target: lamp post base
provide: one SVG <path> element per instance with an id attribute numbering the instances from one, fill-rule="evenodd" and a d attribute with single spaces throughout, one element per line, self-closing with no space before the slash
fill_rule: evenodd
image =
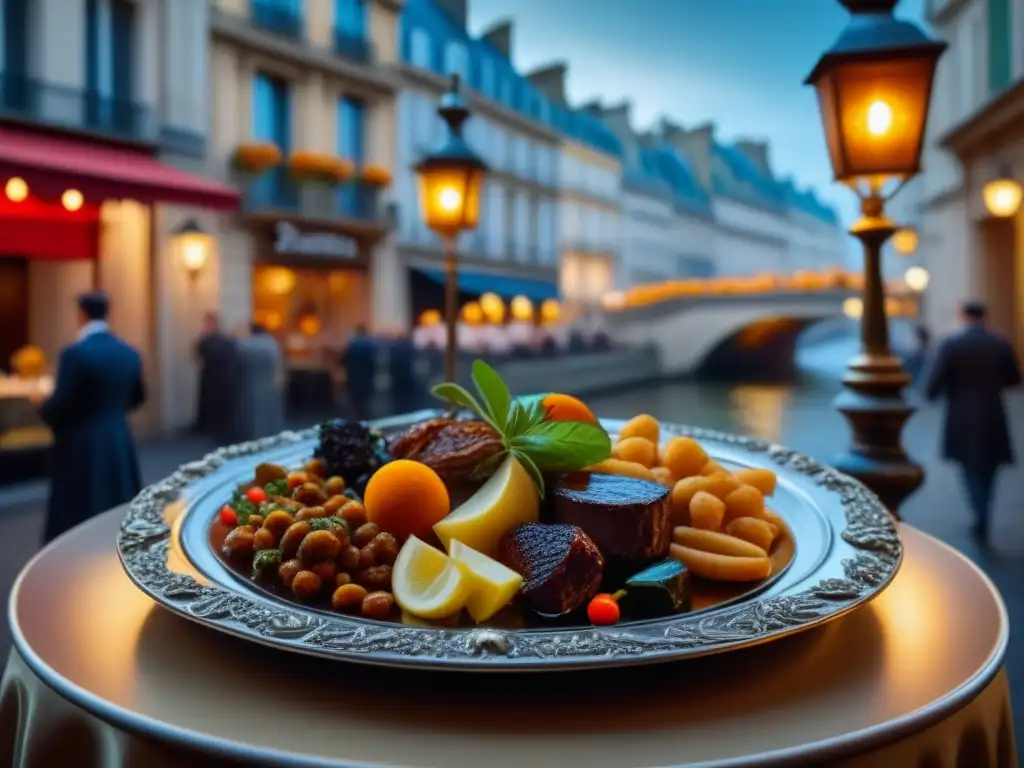
<path id="1" fill-rule="evenodd" d="M 923 484 L 925 475 L 923 468 L 908 456 L 901 444 L 901 434 L 904 426 L 916 409 L 904 400 L 902 392 L 911 379 L 901 368 L 899 359 L 894 356 L 862 354 L 853 359 L 843 380 L 844 388 L 832 404 L 849 422 L 853 435 L 852 446 L 831 463 L 836 469 L 859 480 L 877 495 L 888 509 L 898 518 L 901 504 Z"/>

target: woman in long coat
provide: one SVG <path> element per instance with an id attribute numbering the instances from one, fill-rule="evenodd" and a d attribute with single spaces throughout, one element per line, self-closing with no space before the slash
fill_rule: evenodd
<path id="1" fill-rule="evenodd" d="M 281 348 L 273 337 L 269 335 L 263 327 L 254 323 L 251 327 L 249 336 L 238 341 L 236 349 L 237 370 L 236 387 L 236 439 L 240 441 L 252 440 L 276 434 L 284 429 L 283 402 L 284 363 Z"/>

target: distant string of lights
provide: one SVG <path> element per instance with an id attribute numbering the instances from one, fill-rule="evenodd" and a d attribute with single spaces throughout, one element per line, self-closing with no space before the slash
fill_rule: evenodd
<path id="1" fill-rule="evenodd" d="M 27 200 L 30 194 L 29 184 L 22 177 L 12 177 L 5 183 L 5 192 L 7 199 L 13 203 L 21 203 Z M 63 192 L 60 198 L 62 206 L 69 212 L 77 212 L 83 207 L 85 200 L 83 193 L 79 189 L 69 188 Z"/>

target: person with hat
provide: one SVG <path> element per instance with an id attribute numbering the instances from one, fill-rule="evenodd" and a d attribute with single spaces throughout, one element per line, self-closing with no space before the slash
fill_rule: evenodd
<path id="1" fill-rule="evenodd" d="M 1021 371 L 1012 344 L 986 327 L 987 308 L 978 301 L 967 301 L 961 307 L 962 330 L 946 339 L 939 348 L 926 381 L 925 393 L 929 402 L 943 398 L 946 404 L 943 444 L 943 458 L 960 465 L 966 495 L 975 519 L 974 531 L 983 542 L 988 536 L 997 474 L 1000 467 L 1014 463 L 1014 457 L 1002 392 L 1022 383 Z"/>
<path id="2" fill-rule="evenodd" d="M 80 295 L 77 300 L 80 327 L 76 341 L 61 351 L 54 390 L 51 396 L 40 404 L 40 414 L 53 433 L 53 461 L 49 502 L 44 533 L 44 544 L 89 518 L 131 500 L 142 488 L 135 444 L 127 415 L 144 403 L 145 397 L 142 360 L 138 352 L 110 331 L 108 325 L 109 299 L 105 293 L 96 291 Z"/>

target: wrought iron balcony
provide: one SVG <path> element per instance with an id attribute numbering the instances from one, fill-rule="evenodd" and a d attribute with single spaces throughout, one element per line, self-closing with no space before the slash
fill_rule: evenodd
<path id="1" fill-rule="evenodd" d="M 387 218 L 380 201 L 380 189 L 354 181 L 338 187 L 313 183 L 298 183 L 291 178 L 286 169 L 278 168 L 264 174 L 247 185 L 244 202 L 247 210 L 252 213 L 286 212 L 321 220 L 345 219 L 371 223 L 383 224 Z"/>
<path id="2" fill-rule="evenodd" d="M 340 56 L 361 63 L 370 63 L 373 58 L 373 47 L 369 40 L 363 35 L 356 35 L 340 28 L 335 28 L 333 38 L 334 52 Z"/>
<path id="3" fill-rule="evenodd" d="M 136 102 L 104 95 L 93 89 L 82 89 L 52 84 L 17 73 L 1 72 L 0 77 L 0 116 L 48 125 L 65 129 L 104 134 L 130 142 L 155 143 L 158 139 L 158 132 L 154 116 L 148 108 Z"/>
<path id="4" fill-rule="evenodd" d="M 272 33 L 297 40 L 304 39 L 304 26 L 301 14 L 291 9 L 282 6 L 270 0 L 251 0 L 251 19 L 254 26 Z"/>

